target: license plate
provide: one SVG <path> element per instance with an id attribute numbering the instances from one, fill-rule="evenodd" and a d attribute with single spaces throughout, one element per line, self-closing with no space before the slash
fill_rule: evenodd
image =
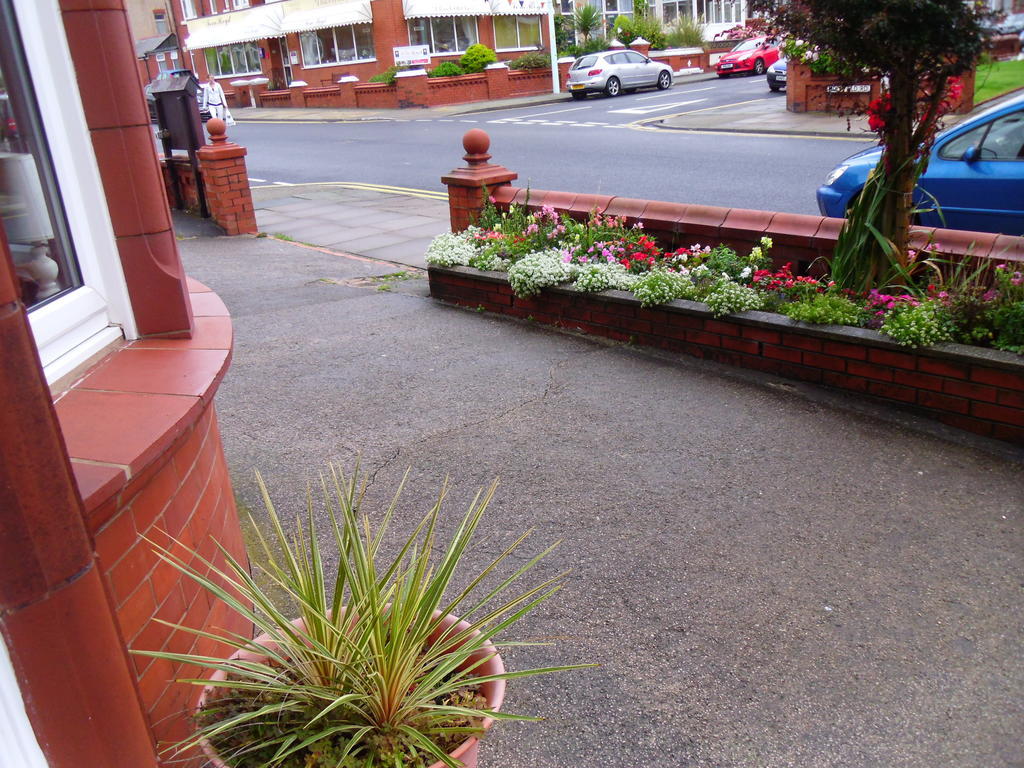
<path id="1" fill-rule="evenodd" d="M 730 69 L 734 67 L 734 63 L 724 63 L 726 64 L 721 64 L 720 67 L 722 69 Z"/>
<path id="2" fill-rule="evenodd" d="M 785 74 L 780 74 L 776 76 L 776 79 L 782 81 L 786 81 L 787 79 L 787 75 Z"/>
<path id="3" fill-rule="evenodd" d="M 584 84 L 570 84 L 570 86 L 569 86 L 571 90 L 580 90 L 584 88 Z"/>

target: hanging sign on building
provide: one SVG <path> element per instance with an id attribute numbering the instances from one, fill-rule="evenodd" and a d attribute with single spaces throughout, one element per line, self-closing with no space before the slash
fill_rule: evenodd
<path id="1" fill-rule="evenodd" d="M 398 46 L 393 48 L 394 61 L 396 66 L 419 65 L 430 64 L 430 58 L 429 47 L 424 45 L 416 46 Z"/>

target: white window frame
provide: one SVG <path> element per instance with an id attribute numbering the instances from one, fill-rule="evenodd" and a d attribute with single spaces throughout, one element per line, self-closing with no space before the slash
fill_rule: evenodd
<path id="1" fill-rule="evenodd" d="M 159 9 L 153 11 L 154 26 L 157 35 L 166 35 L 170 34 L 170 24 L 166 10 Z M 162 32 L 160 28 L 161 24 L 162 24 L 164 28 Z"/>
<path id="2" fill-rule="evenodd" d="M 319 64 L 311 64 L 307 63 L 305 53 L 305 48 L 302 43 L 302 35 L 308 33 L 300 33 L 299 38 L 299 47 L 302 58 L 302 62 L 303 69 L 314 69 L 318 68 L 342 66 L 353 64 L 376 61 L 375 50 L 376 46 L 374 44 L 374 56 L 369 58 L 358 58 L 341 61 L 326 62 Z M 334 32 L 335 43 L 337 43 L 338 34 L 338 30 L 344 29 L 349 30 L 353 43 L 355 43 L 354 26 L 369 26 L 372 38 L 372 24 L 368 22 L 361 25 L 355 25 L 353 24 L 329 28 Z M 312 30 L 309 34 L 314 34 L 324 30 Z M 354 48 L 358 54 L 358 48 Z"/>
<path id="3" fill-rule="evenodd" d="M 62 193 L 64 211 L 82 279 L 82 285 L 42 305 L 28 314 L 48 383 L 63 377 L 119 338 L 137 339 L 138 335 L 102 184 L 81 103 L 76 76 L 56 3 L 33 0 L 12 0 L 38 108 L 47 126 L 46 138 L 55 173 Z"/>
<path id="4" fill-rule="evenodd" d="M 540 15 L 525 14 L 521 15 L 514 15 L 496 16 L 492 17 L 492 31 L 494 35 L 495 45 L 497 45 L 497 30 L 496 25 L 499 18 L 511 18 L 516 20 L 516 33 L 517 45 L 513 47 L 500 48 L 496 47 L 495 50 L 501 52 L 524 51 L 540 50 L 536 45 L 523 45 L 520 38 L 520 28 L 519 23 L 520 19 L 529 18 L 536 20 L 540 45 L 543 46 L 544 33 L 543 20 L 545 17 Z"/>
<path id="5" fill-rule="evenodd" d="M 233 8 L 237 10 L 247 8 L 250 6 L 250 0 L 233 0 Z"/>
<path id="6" fill-rule="evenodd" d="M 193 19 L 198 17 L 195 6 L 195 0 L 180 0 L 182 9 L 183 19 Z"/>

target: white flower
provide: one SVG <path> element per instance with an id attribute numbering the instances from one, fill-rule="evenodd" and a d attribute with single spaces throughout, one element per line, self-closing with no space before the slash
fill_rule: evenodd
<path id="1" fill-rule="evenodd" d="M 749 277 L 752 271 L 750 266 L 743 268 L 740 274 L 740 279 L 745 279 Z"/>
<path id="2" fill-rule="evenodd" d="M 751 251 L 750 256 L 754 259 L 758 259 L 762 258 L 763 252 L 761 247 L 755 246 Z"/>
<path id="3" fill-rule="evenodd" d="M 761 238 L 760 242 L 765 248 L 769 248 L 773 247 L 773 240 L 769 237 L 766 236 Z"/>
<path id="4" fill-rule="evenodd" d="M 477 248 L 471 241 L 472 233 L 468 231 L 461 233 L 443 233 L 434 238 L 428 247 L 425 259 L 427 263 L 442 266 L 468 265 L 470 261 L 477 253 Z"/>
<path id="5" fill-rule="evenodd" d="M 561 252 L 553 250 L 529 253 L 508 268 L 508 281 L 517 296 L 525 297 L 537 294 L 542 288 L 559 284 L 572 278 L 577 268 L 575 264 L 564 263 Z"/>

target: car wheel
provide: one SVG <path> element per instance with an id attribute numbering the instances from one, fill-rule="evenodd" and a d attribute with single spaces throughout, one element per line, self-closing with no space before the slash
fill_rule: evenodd
<path id="1" fill-rule="evenodd" d="M 764 74 L 766 70 L 766 67 L 763 59 L 759 58 L 755 61 L 754 70 L 754 74 L 759 76 Z"/>
<path id="2" fill-rule="evenodd" d="M 779 92 L 781 89 L 781 87 L 776 85 L 769 85 L 769 87 L 770 91 L 775 92 Z"/>
<path id="3" fill-rule="evenodd" d="M 573 91 L 570 96 L 575 100 L 581 100 L 586 97 L 586 93 L 582 92 Z"/>
<path id="4" fill-rule="evenodd" d="M 719 78 L 728 78 L 730 75 L 730 73 L 725 73 L 719 72 L 721 73 L 717 73 Z"/>
<path id="5" fill-rule="evenodd" d="M 614 77 L 610 77 L 607 81 L 604 90 L 607 96 L 612 97 L 618 96 L 621 91 L 621 84 L 618 78 Z"/>
<path id="6" fill-rule="evenodd" d="M 671 87 L 672 81 L 671 75 L 668 71 L 663 71 L 658 75 L 657 86 L 658 90 L 665 90 Z"/>

